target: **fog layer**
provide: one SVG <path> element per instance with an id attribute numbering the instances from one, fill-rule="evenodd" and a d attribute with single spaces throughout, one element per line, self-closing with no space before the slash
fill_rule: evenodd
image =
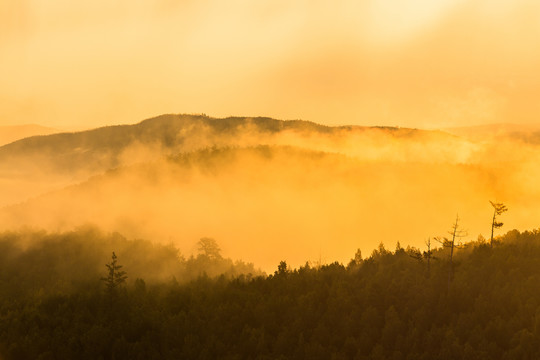
<path id="1" fill-rule="evenodd" d="M 444 235 L 458 212 L 469 235 L 464 241 L 475 239 L 481 233 L 488 238 L 491 222 L 492 210 L 489 200 L 503 201 L 511 209 L 501 217 L 505 228 L 536 228 L 540 192 L 535 185 L 540 149 L 533 133 L 510 133 L 474 141 L 441 132 L 393 128 L 326 127 L 306 122 L 284 122 L 263 118 L 210 119 L 205 117 L 170 116 L 148 120 L 134 127 L 112 127 L 85 133 L 57 135 L 26 140 L 0 148 L 3 190 L 4 207 L 0 214 L 1 227 L 11 229 L 27 226 L 60 231 L 92 222 L 107 231 L 118 231 L 129 237 L 140 237 L 159 242 L 174 242 L 184 254 L 194 253 L 193 244 L 201 237 L 210 236 L 218 241 L 226 257 L 248 259 L 269 272 L 283 259 L 295 267 L 308 259 L 315 261 L 347 261 L 358 248 L 369 254 L 381 241 L 391 248 L 397 242 L 421 247 L 427 237 Z"/>

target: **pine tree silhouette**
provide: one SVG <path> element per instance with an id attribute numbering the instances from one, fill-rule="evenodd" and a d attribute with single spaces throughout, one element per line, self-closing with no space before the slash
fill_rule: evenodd
<path id="1" fill-rule="evenodd" d="M 105 282 L 106 286 L 106 291 L 111 293 L 115 292 L 116 288 L 125 282 L 127 278 L 126 272 L 121 270 L 123 266 L 117 264 L 117 257 L 115 253 L 116 252 L 112 252 L 112 259 L 111 263 L 105 265 L 108 269 L 108 273 L 107 277 L 100 279 Z"/>

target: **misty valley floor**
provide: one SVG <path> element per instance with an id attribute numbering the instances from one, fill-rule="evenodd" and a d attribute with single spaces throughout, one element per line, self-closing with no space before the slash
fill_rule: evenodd
<path id="1" fill-rule="evenodd" d="M 453 281 L 448 282 L 448 249 L 436 249 L 430 267 L 414 248 L 388 250 L 382 245 L 364 260 L 357 254 L 349 264 L 306 265 L 293 270 L 282 261 L 273 275 L 267 276 L 257 271 L 253 265 L 222 258 L 216 243 L 211 238 L 201 243 L 197 257 L 183 258 L 174 247 L 124 239 L 120 234 L 103 234 L 92 227 L 69 233 L 50 234 L 43 232 L 5 233 L 0 236 L 0 356 L 4 359 L 341 359 L 534 359 L 540 355 L 540 231 L 518 233 L 515 229 L 498 238 L 493 248 L 480 240 L 456 251 Z M 111 248 L 116 250 L 118 264 L 128 277 L 127 283 L 111 288 L 101 278 L 106 277 Z"/>

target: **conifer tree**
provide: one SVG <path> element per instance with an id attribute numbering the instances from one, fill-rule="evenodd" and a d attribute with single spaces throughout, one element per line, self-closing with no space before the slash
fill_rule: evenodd
<path id="1" fill-rule="evenodd" d="M 431 265 L 431 260 L 435 257 L 433 256 L 433 252 L 431 249 L 431 238 L 428 237 L 428 238 L 425 243 L 427 247 L 427 251 L 424 251 L 423 256 L 427 261 L 427 277 L 430 277 Z"/>
<path id="2" fill-rule="evenodd" d="M 493 206 L 494 210 L 492 221 L 491 236 L 490 243 L 490 247 L 494 246 L 493 245 L 493 239 L 494 229 L 499 228 L 503 226 L 503 223 L 497 221 L 497 217 L 508 210 L 506 206 L 502 203 L 495 203 L 491 201 L 490 200 L 490 204 Z"/>
<path id="3" fill-rule="evenodd" d="M 126 272 L 121 270 L 123 266 L 117 264 L 117 257 L 115 253 L 116 252 L 112 252 L 112 259 L 111 263 L 104 265 L 108 268 L 108 273 L 107 277 L 100 279 L 105 282 L 106 286 L 106 290 L 111 293 L 115 292 L 116 288 L 125 282 L 127 278 Z"/>

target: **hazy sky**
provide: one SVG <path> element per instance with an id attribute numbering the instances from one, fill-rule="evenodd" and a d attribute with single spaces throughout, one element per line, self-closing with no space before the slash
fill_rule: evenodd
<path id="1" fill-rule="evenodd" d="M 205 113 L 212 116 L 261 115 L 285 119 L 305 119 L 327 124 L 395 125 L 413 127 L 442 127 L 499 122 L 530 123 L 538 121 L 540 113 L 540 6 L 539 0 L 306 0 L 302 1 L 280 0 L 152 0 L 0 0 L 0 125 L 34 123 L 72 128 L 134 122 L 163 113 Z"/>

